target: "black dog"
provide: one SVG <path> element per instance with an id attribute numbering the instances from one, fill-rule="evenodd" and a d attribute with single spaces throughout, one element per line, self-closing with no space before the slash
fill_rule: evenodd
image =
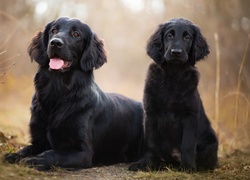
<path id="1" fill-rule="evenodd" d="M 202 59 L 209 54 L 209 48 L 205 39 L 201 34 L 199 28 L 189 21 L 181 18 L 177 18 L 160 25 L 159 27 L 149 40 L 147 47 L 147 54 L 157 63 L 152 63 L 149 68 L 144 91 L 145 125 L 145 153 L 139 161 L 130 166 L 129 170 L 147 170 L 147 168 L 160 169 L 165 165 L 170 165 L 188 171 L 204 170 L 209 169 L 214 169 L 217 164 L 217 159 L 218 141 L 216 136 L 205 113 L 197 88 L 199 79 L 199 73 L 194 65 L 198 61 Z"/>
<path id="2" fill-rule="evenodd" d="M 76 19 L 60 18 L 48 24 L 43 32 L 39 32 L 33 39 L 29 47 L 28 52 L 32 60 L 34 60 L 39 64 L 39 68 L 34 80 L 36 91 L 32 101 L 30 126 L 31 140 L 31 145 L 24 148 L 17 153 L 9 154 L 5 156 L 6 161 L 10 163 L 23 163 L 41 170 L 46 170 L 54 166 L 69 168 L 88 168 L 94 165 L 136 161 L 143 135 L 143 115 L 142 104 L 117 94 L 106 94 L 102 92 L 93 80 L 93 69 L 98 68 L 106 62 L 106 58 L 103 43 L 91 29 L 85 24 Z"/>

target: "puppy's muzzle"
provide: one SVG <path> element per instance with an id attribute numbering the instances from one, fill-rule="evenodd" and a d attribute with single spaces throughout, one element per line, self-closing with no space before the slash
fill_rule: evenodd
<path id="1" fill-rule="evenodd" d="M 181 56 L 182 54 L 182 49 L 171 49 L 170 53 L 171 51 L 171 55 L 176 56 Z"/>

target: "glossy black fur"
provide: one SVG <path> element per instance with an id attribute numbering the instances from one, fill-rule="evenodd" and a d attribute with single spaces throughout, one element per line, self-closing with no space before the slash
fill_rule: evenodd
<path id="1" fill-rule="evenodd" d="M 33 39 L 29 47 L 28 52 L 32 60 L 34 60 L 39 64 L 38 71 L 34 78 L 35 90 L 36 90 L 32 101 L 30 126 L 31 140 L 31 144 L 16 153 L 8 154 L 4 157 L 8 163 L 22 163 L 40 170 L 46 170 L 54 166 L 66 168 L 88 168 L 94 165 L 109 164 L 121 162 L 131 162 L 137 160 L 143 132 L 143 115 L 142 104 L 133 100 L 117 94 L 105 93 L 100 89 L 94 81 L 93 74 L 93 69 L 102 66 L 106 61 L 106 57 L 102 41 L 91 30 L 87 25 L 76 19 L 60 18 L 47 25 L 43 32 L 39 32 Z M 58 57 L 72 62 L 70 68 L 59 70 L 51 70 L 49 67 L 49 58 Z M 59 48 L 53 48 L 51 42 L 51 38 L 55 38 L 62 43 Z"/>
<path id="2" fill-rule="evenodd" d="M 194 66 L 196 62 L 202 59 L 209 54 L 209 48 L 205 39 L 200 32 L 199 28 L 189 21 L 181 18 L 177 18 L 169 20 L 165 23 L 160 25 L 156 31 L 151 37 L 148 42 L 147 49 L 148 54 L 155 62 L 149 66 L 144 92 L 145 124 L 145 151 L 139 161 L 131 165 L 129 169 L 134 171 L 137 170 L 162 169 L 165 165 L 175 167 L 181 170 L 189 171 L 204 170 L 211 170 L 215 168 L 217 164 L 218 141 L 216 136 L 205 113 L 197 88 L 199 80 L 199 73 L 196 67 Z"/>

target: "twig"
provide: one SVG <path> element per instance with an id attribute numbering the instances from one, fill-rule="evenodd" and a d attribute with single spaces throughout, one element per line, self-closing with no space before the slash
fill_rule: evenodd
<path id="1" fill-rule="evenodd" d="M 17 25 L 10 33 L 9 31 L 9 35 L 5 38 L 5 41 L 1 43 L 0 48 L 1 50 L 7 42 L 11 39 L 14 34 L 19 28 L 21 23 L 18 21 L 18 19 L 11 15 L 5 12 L 1 11 L 0 10 L 0 15 L 1 15 L 9 19 L 10 20 L 15 21 Z"/>
<path id="2" fill-rule="evenodd" d="M 13 56 L 6 59 L 1 62 L 0 61 L 0 65 L 4 63 L 4 62 L 8 62 L 8 61 L 13 59 L 21 55 L 19 54 L 15 55 L 17 56 Z M 6 67 L 0 68 L 0 72 L 3 71 L 4 71 L 17 64 L 15 63 L 17 62 L 12 62 L 12 64 Z"/>
<path id="3" fill-rule="evenodd" d="M 0 56 L 1 55 L 7 52 L 5 49 L 4 51 L 0 52 Z"/>
<path id="4" fill-rule="evenodd" d="M 219 117 L 219 99 L 220 83 L 220 53 L 219 44 L 218 35 L 216 32 L 214 35 L 215 40 L 216 56 L 216 79 L 215 96 L 215 118 L 216 130 L 215 128 L 216 132 L 217 132 Z"/>

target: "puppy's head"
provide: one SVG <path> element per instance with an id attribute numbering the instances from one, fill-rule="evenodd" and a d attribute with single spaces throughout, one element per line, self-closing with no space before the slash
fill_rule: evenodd
<path id="1" fill-rule="evenodd" d="M 170 20 L 163 24 L 159 25 L 158 29 L 155 32 L 150 38 L 147 45 L 147 53 L 156 63 L 161 64 L 165 62 L 174 63 L 189 63 L 193 65 L 198 61 L 202 59 L 209 54 L 209 47 L 205 39 L 202 35 L 199 28 L 190 21 L 185 19 L 179 18 L 175 18 Z"/>
<path id="2" fill-rule="evenodd" d="M 89 26 L 76 19 L 72 19 L 63 17 L 49 23 L 45 27 L 44 31 L 40 32 L 33 38 L 31 43 L 28 49 L 28 52 L 32 60 L 34 60 L 41 66 L 47 67 L 51 70 L 64 72 L 76 68 L 80 68 L 85 71 L 91 70 L 95 68 L 97 69 L 101 66 L 107 61 L 103 43 L 97 36 L 96 34 L 92 32 Z"/>

